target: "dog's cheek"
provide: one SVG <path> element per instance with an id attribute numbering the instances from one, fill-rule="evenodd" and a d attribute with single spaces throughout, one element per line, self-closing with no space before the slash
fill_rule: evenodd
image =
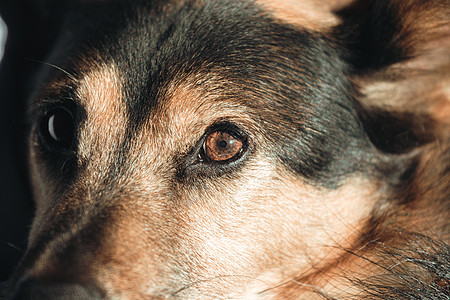
<path id="1" fill-rule="evenodd" d="M 36 144 L 35 138 L 31 138 L 29 149 L 28 162 L 30 167 L 29 172 L 31 183 L 35 208 L 35 219 L 33 222 L 33 224 L 39 223 L 39 219 L 49 204 L 48 202 L 55 197 L 57 184 L 48 177 L 46 173 L 46 163 L 42 159 Z M 37 226 L 35 224 L 32 228 L 29 238 L 31 240 L 34 235 Z"/>
<path id="2" fill-rule="evenodd" d="M 179 207 L 180 213 L 175 214 L 185 226 L 178 228 L 180 236 L 179 241 L 181 252 L 176 256 L 182 258 L 181 267 L 191 270 L 188 279 L 198 283 L 183 291 L 182 295 L 201 294 L 216 290 L 233 297 L 249 296 L 293 278 L 301 271 L 313 270 L 312 266 L 319 267 L 331 262 L 342 253 L 336 250 L 347 246 L 357 234 L 359 227 L 370 214 L 371 207 L 376 198 L 374 185 L 358 180 L 351 180 L 336 191 L 323 190 L 307 185 L 299 178 L 291 175 L 281 167 L 277 168 L 274 163 L 260 157 L 250 163 L 239 176 L 225 182 L 219 179 L 214 183 L 209 183 L 201 190 L 185 192 L 190 197 L 184 206 Z"/>

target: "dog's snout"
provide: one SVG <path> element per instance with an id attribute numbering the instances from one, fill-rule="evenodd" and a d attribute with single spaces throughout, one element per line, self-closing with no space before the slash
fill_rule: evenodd
<path id="1" fill-rule="evenodd" d="M 38 300 L 49 299 L 58 300 L 67 299 L 88 300 L 101 299 L 101 293 L 92 287 L 87 287 L 79 284 L 69 283 L 42 283 L 32 278 L 20 280 L 13 294 L 9 299 L 12 300 Z"/>

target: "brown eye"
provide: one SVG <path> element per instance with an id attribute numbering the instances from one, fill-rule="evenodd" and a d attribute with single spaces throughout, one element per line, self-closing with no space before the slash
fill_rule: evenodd
<path id="1" fill-rule="evenodd" d="M 238 137 L 231 133 L 224 131 L 215 131 L 208 135 L 205 141 L 204 146 L 204 154 L 209 161 L 218 162 L 225 162 L 238 157 L 241 153 L 244 147 L 244 143 L 242 139 Z"/>

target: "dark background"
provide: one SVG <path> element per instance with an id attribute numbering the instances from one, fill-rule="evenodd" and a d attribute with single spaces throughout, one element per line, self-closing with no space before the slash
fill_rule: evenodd
<path id="1" fill-rule="evenodd" d="M 28 181 L 26 167 L 26 102 L 31 89 L 32 77 L 39 66 L 29 59 L 44 60 L 46 49 L 50 43 L 53 30 L 48 22 L 28 0 L 0 0 L 0 15 L 8 27 L 8 37 L 3 59 L 0 64 L 0 289 L 11 273 L 25 251 L 28 228 L 31 224 L 33 207 L 28 187 Z"/>

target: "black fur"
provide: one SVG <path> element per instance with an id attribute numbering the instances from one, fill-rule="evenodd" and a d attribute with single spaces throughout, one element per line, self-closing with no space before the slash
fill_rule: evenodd
<path id="1" fill-rule="evenodd" d="M 317 184 L 333 186 L 348 174 L 365 169 L 363 173 L 369 173 L 367 161 L 372 160 L 376 153 L 361 125 L 353 96 L 353 87 L 346 76 L 352 68 L 344 58 L 343 47 L 317 32 L 300 31 L 274 21 L 265 12 L 250 4 L 238 4 L 208 3 L 202 7 L 190 8 L 191 2 L 167 12 L 156 2 L 141 1 L 132 5 L 119 2 L 109 5 L 108 9 L 91 7 L 77 13 L 93 22 L 78 21 L 76 14 L 68 16 L 69 30 L 58 43 L 64 48 L 75 44 L 58 56 L 50 58 L 51 62 L 74 74 L 78 72 L 70 64 L 69 58 L 78 53 L 89 52 L 101 53 L 101 59 L 106 62 L 113 59 L 122 74 L 126 74 L 123 84 L 126 88 L 126 102 L 129 112 L 129 136 L 133 137 L 164 95 L 168 84 L 195 73 L 203 74 L 206 87 L 209 73 L 217 73 L 228 82 L 214 87 L 219 93 L 253 109 L 272 145 L 271 152 L 295 172 Z M 281 122 L 288 130 L 280 134 L 278 129 Z"/>
<path id="2" fill-rule="evenodd" d="M 361 96 L 350 77 L 370 73 L 410 58 L 410 53 L 397 35 L 401 18 L 387 1 L 376 1 L 364 14 L 357 16 L 343 14 L 344 22 L 330 34 L 297 28 L 277 21 L 259 7 L 248 1 L 229 2 L 207 1 L 202 5 L 190 1 L 167 9 L 163 1 L 111 1 L 106 8 L 102 4 L 80 6 L 64 15 L 60 37 L 56 42 L 57 51 L 44 60 L 60 67 L 77 78 L 82 73 L 72 61 L 84 53 L 100 53 L 101 57 L 92 56 L 103 62 L 113 61 L 118 68 L 125 91 L 124 99 L 129 118 L 127 133 L 129 141 L 136 135 L 165 96 L 169 83 L 180 82 L 192 74 L 202 74 L 199 88 L 208 91 L 210 82 L 218 78 L 227 79 L 215 84 L 213 92 L 234 100 L 236 104 L 251 108 L 260 131 L 265 133 L 269 147 L 267 153 L 289 168 L 291 172 L 317 186 L 333 189 L 351 175 L 388 179 L 388 183 L 398 194 L 397 203 L 415 202 L 406 193 L 415 185 L 416 161 L 406 156 L 394 158 L 433 141 L 433 137 L 429 135 L 435 125 L 428 116 L 411 113 L 395 113 L 365 107 L 356 100 Z M 363 280 L 349 279 L 362 289 L 361 299 L 450 299 L 449 247 L 446 240 L 436 241 L 428 236 L 400 231 L 406 242 L 399 248 L 376 249 L 380 259 L 373 262 L 386 271 L 382 277 L 371 277 Z M 53 173 L 62 183 L 69 184 L 85 166 L 71 162 L 76 160 L 76 153 L 70 150 L 56 155 L 43 149 Z M 76 123 L 84 122 L 85 114 L 69 88 L 57 94 L 49 94 L 46 107 L 36 106 L 32 114 L 38 121 L 49 108 L 62 104 L 73 106 Z M 125 164 L 130 145 L 126 139 L 111 166 L 109 181 L 122 175 L 121 169 Z M 66 75 L 45 65 L 41 75 L 50 80 Z M 177 175 L 181 177 L 191 176 L 181 161 Z M 448 194 L 439 200 L 448 207 Z M 389 267 L 405 261 L 405 266 Z M 219 177 L 229 171 L 213 173 Z M 448 177 L 448 167 L 441 176 Z"/>

